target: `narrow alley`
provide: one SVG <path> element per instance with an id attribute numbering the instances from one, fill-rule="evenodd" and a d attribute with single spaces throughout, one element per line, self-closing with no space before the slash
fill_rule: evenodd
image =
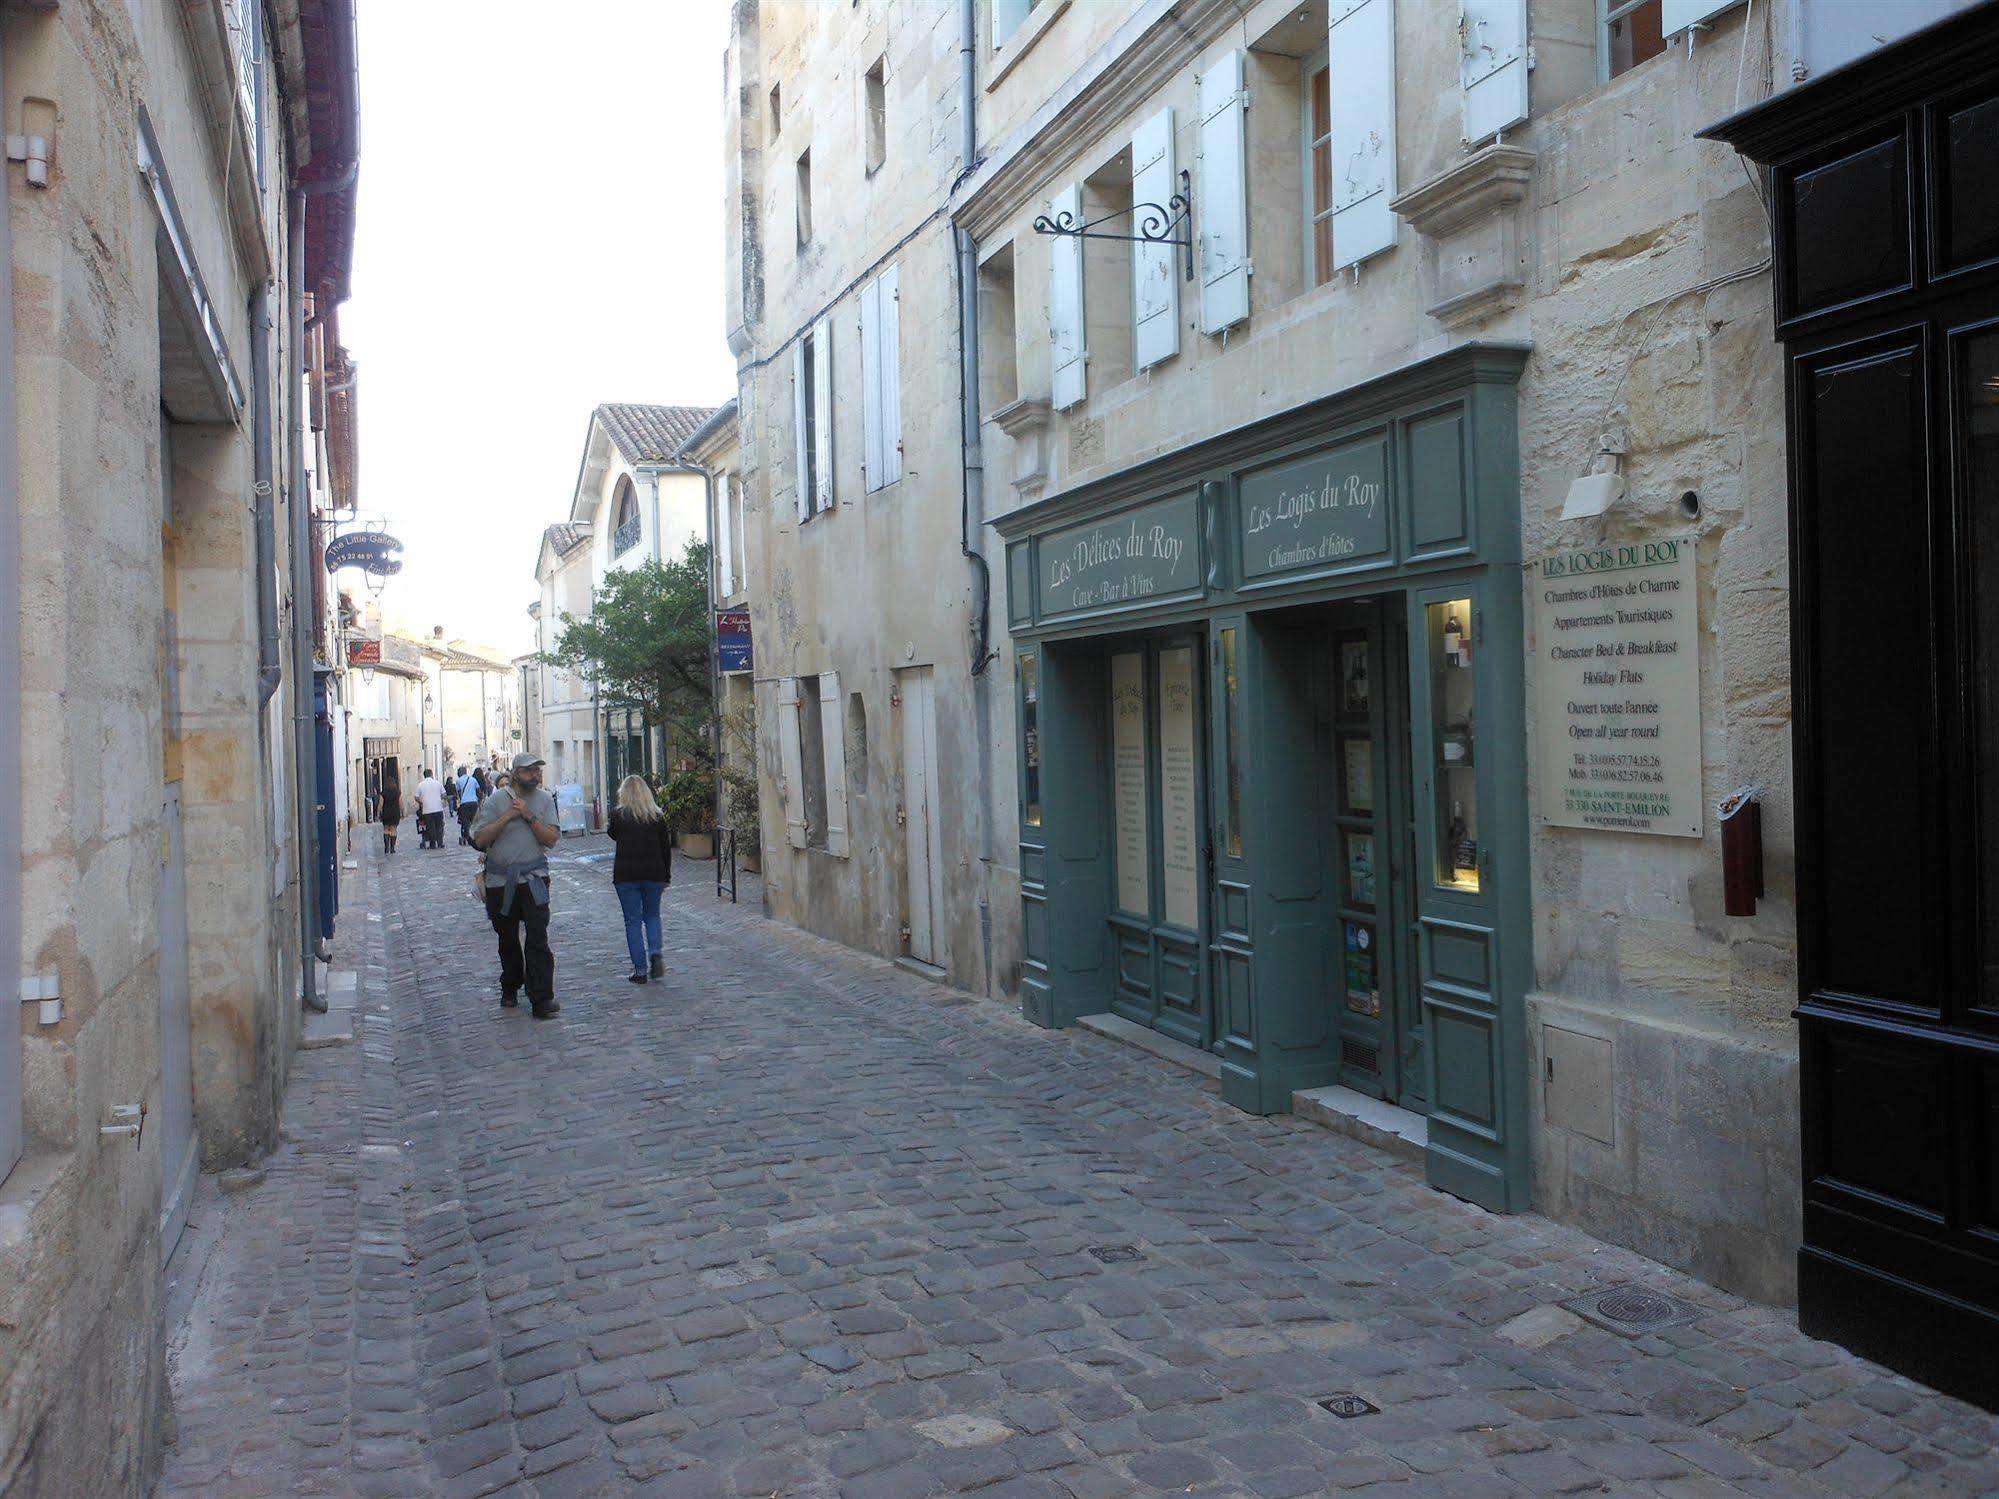
<path id="1" fill-rule="evenodd" d="M 1292 1117 L 1253 1118 L 1226 1107 L 1200 1078 L 1093 1034 L 1053 1031 L 714 899 L 711 864 L 682 864 L 667 903 L 667 982 L 628 986 L 603 839 L 557 850 L 553 928 L 563 1012 L 546 1024 L 498 1007 L 490 931 L 470 896 L 471 852 L 367 849 L 352 873 L 335 973 L 353 972 L 359 1040 L 299 1053 L 279 1148 L 261 1181 L 225 1196 L 205 1177 L 170 1288 L 175 1440 L 161 1496 L 403 1495 L 1018 1496 L 1406 1494 L 1908 1494 L 1999 1489 L 1995 1419 L 1799 1334 L 1789 1312 L 1756 1306 L 1537 1216 L 1497 1217 L 1426 1188 L 1412 1167 Z M 1631 1339 L 1560 1309 L 1590 1289 L 1624 1283 L 1684 1299 L 1692 1319 Z"/>

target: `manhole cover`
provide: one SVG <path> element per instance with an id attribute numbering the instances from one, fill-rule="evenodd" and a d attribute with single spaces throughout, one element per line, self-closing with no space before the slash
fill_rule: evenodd
<path id="1" fill-rule="evenodd" d="M 1350 1419 L 1379 1412 L 1379 1408 L 1359 1395 L 1349 1392 L 1327 1397 L 1316 1402 L 1321 1408 L 1342 1419 Z"/>
<path id="2" fill-rule="evenodd" d="M 1598 1325 L 1625 1336 L 1637 1336 L 1693 1321 L 1700 1315 L 1699 1309 L 1666 1294 L 1629 1286 L 1619 1286 L 1596 1291 L 1565 1303 L 1568 1309 Z"/>
<path id="3" fill-rule="evenodd" d="M 1145 1257 L 1132 1245 L 1091 1246 L 1087 1252 L 1103 1264 L 1119 1264 L 1137 1262 Z"/>

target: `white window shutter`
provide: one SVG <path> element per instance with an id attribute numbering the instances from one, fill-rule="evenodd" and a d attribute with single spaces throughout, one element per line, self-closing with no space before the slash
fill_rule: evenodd
<path id="1" fill-rule="evenodd" d="M 879 280 L 870 280 L 861 287 L 859 297 L 859 326 L 862 372 L 863 422 L 863 467 L 864 489 L 871 493 L 880 487 L 882 470 L 882 432 L 879 390 L 880 341 Z"/>
<path id="2" fill-rule="evenodd" d="M 1076 236 L 1058 235 L 1049 238 L 1051 261 L 1048 314 L 1051 346 L 1051 404 L 1056 410 L 1067 409 L 1084 399 L 1086 358 L 1083 298 L 1083 241 Z M 1070 184 L 1049 202 L 1049 215 L 1057 223 L 1081 224 L 1082 218 L 1080 184 Z"/>
<path id="3" fill-rule="evenodd" d="M 891 266 L 878 278 L 879 297 L 878 324 L 880 343 L 879 361 L 882 462 L 882 485 L 899 482 L 903 474 L 903 462 L 900 396 L 899 321 L 899 280 L 897 267 Z"/>
<path id="4" fill-rule="evenodd" d="M 1529 117 L 1527 0 L 1461 0 L 1461 77 L 1464 117 L 1464 140 L 1469 143 L 1483 142 Z"/>
<path id="5" fill-rule="evenodd" d="M 733 577 L 734 561 L 731 548 L 731 502 L 729 476 L 725 473 L 716 476 L 714 487 L 714 512 L 711 523 L 713 528 L 717 585 L 719 594 L 724 597 L 734 592 Z"/>
<path id="6" fill-rule="evenodd" d="M 806 828 L 804 818 L 801 742 L 799 719 L 799 685 L 797 677 L 783 677 L 778 680 L 778 717 L 780 768 L 783 778 L 783 806 L 788 843 L 795 848 L 806 847 Z"/>
<path id="7" fill-rule="evenodd" d="M 821 735 L 823 751 L 828 853 L 843 857 L 850 854 L 843 717 L 838 673 L 824 672 L 818 677 Z"/>
<path id="8" fill-rule="evenodd" d="M 1141 241 L 1134 246 L 1135 366 L 1146 368 L 1178 353 L 1179 285 L 1179 258 L 1176 246 Z M 1169 202 L 1178 191 L 1173 134 L 1173 112 L 1169 106 L 1139 125 L 1131 142 L 1134 233 L 1142 226 L 1165 233 L 1174 215 Z"/>
<path id="9" fill-rule="evenodd" d="M 1669 37 L 1693 25 L 1705 22 L 1743 1 L 1741 0 L 1661 0 L 1661 35 Z"/>
<path id="10" fill-rule="evenodd" d="M 797 517 L 802 524 L 813 514 L 813 496 L 810 477 L 809 424 L 806 397 L 808 381 L 807 362 L 810 357 L 806 340 L 801 338 L 793 347 L 795 455 L 795 494 Z"/>
<path id="11" fill-rule="evenodd" d="M 1394 247 L 1398 219 L 1388 206 L 1395 193 L 1394 0 L 1332 0 L 1329 39 L 1334 205 L 1333 224 L 1334 266 L 1341 269 Z"/>
<path id="12" fill-rule="evenodd" d="M 823 316 L 816 324 L 813 338 L 815 419 L 814 430 L 819 510 L 829 510 L 837 503 L 834 480 L 834 438 L 832 399 L 831 319 Z"/>
<path id="13" fill-rule="evenodd" d="M 1204 333 L 1216 334 L 1246 319 L 1249 313 L 1249 278 L 1246 140 L 1242 52 L 1235 49 L 1220 56 L 1199 76 L 1200 148 L 1201 182 L 1196 198 L 1200 232 L 1201 324 Z"/>

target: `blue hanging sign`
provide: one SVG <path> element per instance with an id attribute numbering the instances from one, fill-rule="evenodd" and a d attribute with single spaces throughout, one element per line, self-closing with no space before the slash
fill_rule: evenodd
<path id="1" fill-rule="evenodd" d="M 400 541 L 384 532 L 363 531 L 335 537 L 326 546 L 324 557 L 326 570 L 330 574 L 344 567 L 357 567 L 379 576 L 389 576 L 401 570 L 402 564 L 394 555 L 403 549 Z"/>
<path id="2" fill-rule="evenodd" d="M 717 610 L 716 617 L 719 669 L 724 674 L 752 672 L 753 658 L 750 616 L 748 610 Z"/>

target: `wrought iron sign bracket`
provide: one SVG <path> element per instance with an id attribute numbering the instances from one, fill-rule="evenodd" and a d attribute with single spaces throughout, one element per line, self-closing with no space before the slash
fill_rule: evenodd
<path id="1" fill-rule="evenodd" d="M 1170 245 L 1180 247 L 1184 280 L 1191 282 L 1194 276 L 1191 177 L 1186 168 L 1177 172 L 1181 190 L 1163 206 L 1146 202 L 1080 223 L 1076 215 L 1066 211 L 1054 216 L 1043 214 L 1035 218 L 1031 227 L 1037 234 L 1085 239 L 1093 238 L 1133 243 Z M 1125 217 L 1128 211 L 1136 233 L 1103 232 L 1097 227 Z"/>

